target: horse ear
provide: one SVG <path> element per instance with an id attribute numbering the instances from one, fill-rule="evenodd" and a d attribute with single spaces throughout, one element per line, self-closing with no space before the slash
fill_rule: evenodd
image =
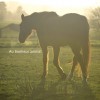
<path id="1" fill-rule="evenodd" d="M 24 15 L 23 13 L 21 16 L 22 21 L 23 20 L 25 16 Z"/>

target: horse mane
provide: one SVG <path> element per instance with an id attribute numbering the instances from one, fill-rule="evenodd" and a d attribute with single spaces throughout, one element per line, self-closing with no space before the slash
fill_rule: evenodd
<path id="1" fill-rule="evenodd" d="M 31 14 L 30 16 L 33 17 L 35 15 L 37 15 L 43 18 L 55 17 L 59 17 L 59 15 L 55 12 L 49 12 L 45 11 L 43 12 L 36 12 Z"/>

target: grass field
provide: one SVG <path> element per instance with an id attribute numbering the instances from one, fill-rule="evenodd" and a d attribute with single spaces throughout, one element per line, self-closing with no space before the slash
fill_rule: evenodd
<path id="1" fill-rule="evenodd" d="M 19 44 L 17 39 L 13 38 L 5 37 L 7 38 L 0 38 L 0 100 L 100 100 L 100 41 L 91 41 L 91 62 L 90 77 L 88 80 L 88 85 L 87 87 L 83 87 L 81 82 L 81 78 L 78 78 L 76 74 L 76 72 L 72 82 L 66 81 L 61 80 L 59 75 L 55 67 L 52 62 L 53 58 L 53 54 L 52 49 L 53 48 L 49 47 L 49 53 L 50 57 L 49 64 L 49 72 L 47 77 L 46 80 L 41 80 L 42 70 L 43 70 L 42 63 L 42 52 L 40 47 L 38 45 L 36 48 L 36 39 L 31 41 L 26 42 L 26 44 Z M 71 68 L 71 63 L 73 56 L 73 55 L 69 47 L 63 47 L 61 48 L 60 57 L 61 65 L 67 75 Z"/>

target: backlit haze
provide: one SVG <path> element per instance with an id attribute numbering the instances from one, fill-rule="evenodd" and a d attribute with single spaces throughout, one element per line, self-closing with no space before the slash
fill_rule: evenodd
<path id="1" fill-rule="evenodd" d="M 8 10 L 11 10 L 9 11 L 14 12 L 18 6 L 22 6 L 25 11 L 29 14 L 33 13 L 34 12 L 49 11 L 54 11 L 58 13 L 60 15 L 62 15 L 66 13 L 75 13 L 86 14 L 89 9 L 92 9 L 98 6 L 100 6 L 100 0 L 0 0 L 1 1 L 2 1 L 6 2 Z"/>

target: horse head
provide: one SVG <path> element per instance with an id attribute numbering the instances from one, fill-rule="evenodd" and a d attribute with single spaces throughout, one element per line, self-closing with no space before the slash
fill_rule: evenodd
<path id="1" fill-rule="evenodd" d="M 20 43 L 24 43 L 27 37 L 31 34 L 32 30 L 31 21 L 29 20 L 29 16 L 24 16 L 22 13 L 21 17 L 22 21 L 20 25 L 20 29 L 19 38 Z"/>

